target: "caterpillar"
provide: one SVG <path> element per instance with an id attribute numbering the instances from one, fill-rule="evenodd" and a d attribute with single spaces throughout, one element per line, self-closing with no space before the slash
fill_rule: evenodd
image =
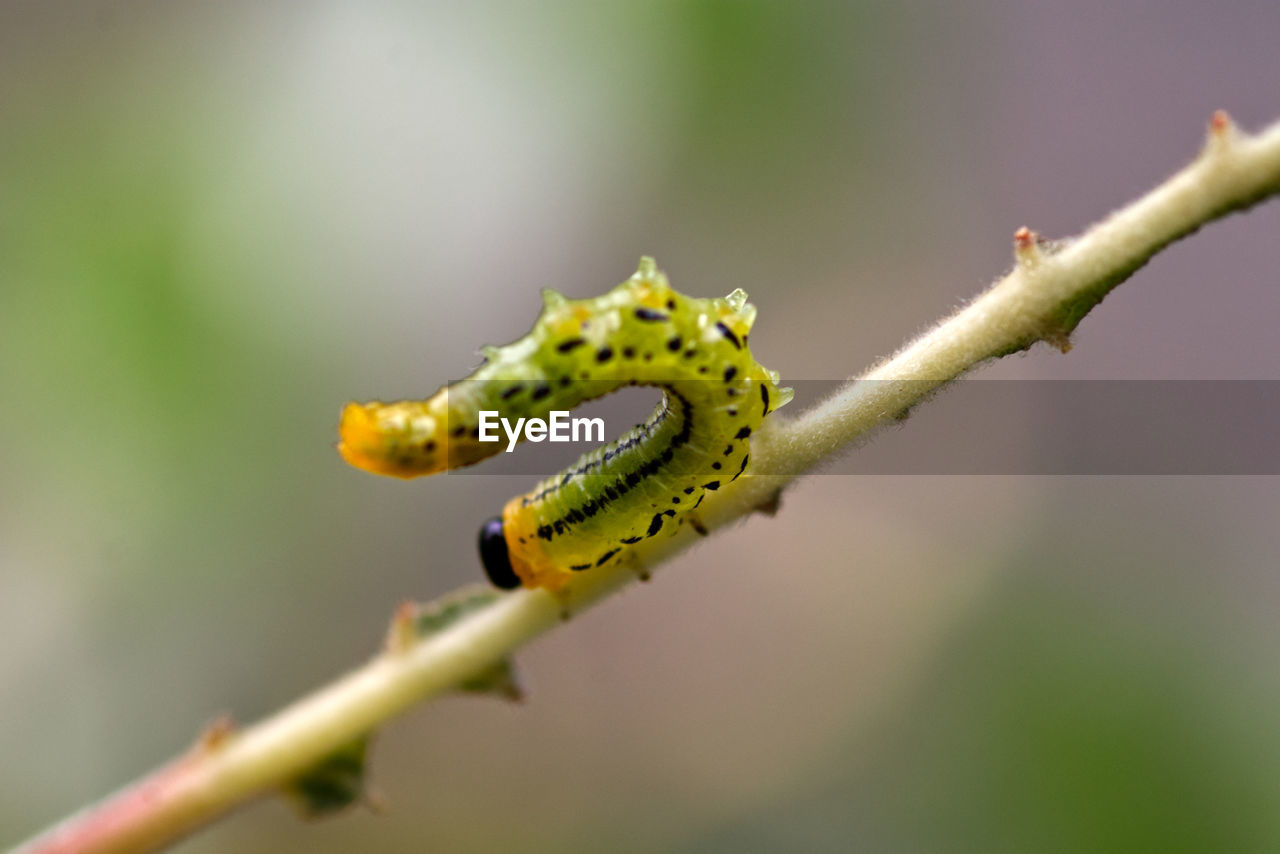
<path id="1" fill-rule="evenodd" d="M 506 503 L 501 515 L 483 524 L 479 538 L 480 561 L 494 586 L 560 589 L 576 573 L 618 562 L 636 544 L 696 520 L 696 512 L 706 495 L 741 477 L 750 462 L 749 438 L 766 416 L 792 399 L 792 389 L 777 387 L 778 375 L 755 362 L 747 342 L 757 312 L 740 288 L 723 298 L 697 299 L 675 292 L 652 258 L 644 257 L 632 277 L 600 297 L 573 301 L 550 289 L 543 291 L 544 308 L 530 333 L 507 346 L 483 348 L 484 362 L 469 378 L 446 385 L 425 401 L 348 403 L 341 414 L 339 451 L 349 464 L 372 473 L 408 478 L 474 464 L 504 449 L 506 442 L 481 441 L 480 411 L 497 410 L 505 417 L 541 418 L 628 385 L 657 386 L 664 396 L 648 419 L 613 442 L 585 454 L 574 465 Z"/>

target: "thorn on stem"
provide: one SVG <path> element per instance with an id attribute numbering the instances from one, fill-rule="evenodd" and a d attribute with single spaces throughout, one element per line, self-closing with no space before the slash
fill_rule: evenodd
<path id="1" fill-rule="evenodd" d="M 1208 132 L 1205 147 L 1205 153 L 1217 154 L 1229 149 L 1235 142 L 1239 134 L 1238 129 L 1226 111 L 1220 109 L 1213 113 L 1208 123 Z"/>
<path id="2" fill-rule="evenodd" d="M 203 755 L 215 752 L 226 744 L 234 733 L 236 729 L 235 721 L 229 713 L 223 713 L 205 727 L 198 736 L 195 746 L 195 753 Z"/>
<path id="3" fill-rule="evenodd" d="M 526 698 L 526 692 L 520 683 L 513 678 L 503 685 L 500 694 L 502 698 L 514 703 L 523 703 Z"/>
<path id="4" fill-rule="evenodd" d="M 1013 240 L 1015 259 L 1019 266 L 1028 269 L 1035 267 L 1044 259 L 1040 247 L 1041 238 L 1037 233 L 1024 226 L 1020 228 L 1014 233 Z"/>
<path id="5" fill-rule="evenodd" d="M 1043 340 L 1047 343 L 1056 348 L 1063 354 L 1070 352 L 1073 348 L 1068 335 L 1062 332 L 1054 332 L 1044 336 Z"/>
<path id="6" fill-rule="evenodd" d="M 382 792 L 367 786 L 359 799 L 361 804 L 372 814 L 380 816 L 388 814 L 390 811 L 388 802 L 386 797 Z"/>
<path id="7" fill-rule="evenodd" d="M 772 518 L 777 514 L 780 508 L 783 490 L 779 488 L 767 499 L 759 505 L 754 508 L 755 511 Z"/>
<path id="8" fill-rule="evenodd" d="M 386 637 L 385 648 L 388 653 L 395 654 L 403 653 L 411 649 L 417 637 L 416 626 L 418 614 L 418 605 L 411 601 L 404 601 L 397 608 L 392 620 Z"/>

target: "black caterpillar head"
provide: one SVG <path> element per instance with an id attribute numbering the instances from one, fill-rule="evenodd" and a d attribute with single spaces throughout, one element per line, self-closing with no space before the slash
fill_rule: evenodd
<path id="1" fill-rule="evenodd" d="M 483 567 L 491 583 L 501 589 L 515 589 L 521 585 L 521 580 L 512 567 L 505 537 L 502 517 L 494 517 L 483 524 L 479 533 L 479 551 Z"/>

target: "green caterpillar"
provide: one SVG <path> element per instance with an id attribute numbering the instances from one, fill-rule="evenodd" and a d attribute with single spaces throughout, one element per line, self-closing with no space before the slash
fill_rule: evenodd
<path id="1" fill-rule="evenodd" d="M 705 494 L 739 478 L 749 465 L 749 438 L 767 415 L 792 399 L 792 389 L 777 387 L 778 374 L 756 363 L 747 344 L 756 311 L 740 288 L 724 298 L 700 299 L 677 294 L 651 258 L 642 258 L 636 274 L 597 299 L 571 300 L 551 290 L 544 291 L 544 309 L 530 334 L 502 348 L 485 348 L 486 362 L 470 377 L 442 388 L 426 401 L 348 403 L 341 418 L 339 451 L 351 465 L 379 474 L 411 478 L 472 464 L 503 450 L 504 441 L 480 441 L 480 411 L 497 411 L 505 418 L 543 418 L 630 384 L 661 387 L 664 398 L 647 420 L 613 442 L 584 455 L 573 467 L 541 482 L 535 489 L 508 502 L 501 516 L 486 523 L 480 532 L 480 553 L 488 577 L 497 587 L 561 588 L 575 573 L 617 562 L 635 544 L 695 519 Z"/>

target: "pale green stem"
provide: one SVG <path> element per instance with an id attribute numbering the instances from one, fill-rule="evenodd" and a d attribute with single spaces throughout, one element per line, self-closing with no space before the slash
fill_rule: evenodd
<path id="1" fill-rule="evenodd" d="M 1051 247 L 1023 228 L 1015 237 L 1015 269 L 963 309 L 814 408 L 789 421 L 773 418 L 752 440 L 752 472 L 707 499 L 700 514 L 707 528 L 716 528 L 772 505 L 779 491 L 792 478 L 903 415 L 933 391 L 985 361 L 1044 340 L 1061 347 L 1082 316 L 1110 290 L 1170 242 L 1231 211 L 1242 209 L 1280 191 L 1280 123 L 1253 137 L 1240 134 L 1222 113 L 1210 122 L 1208 142 L 1198 158 L 1159 187 L 1062 246 Z M 240 733 L 209 735 L 185 756 L 15 849 L 22 854 L 140 852 L 156 849 L 217 818 L 248 799 L 279 787 L 350 741 L 373 730 L 414 704 L 448 691 L 493 667 L 538 635 L 560 623 L 564 604 L 542 591 L 521 591 L 508 595 L 423 640 L 385 652 L 357 670 Z M 570 589 L 569 610 L 576 613 L 636 579 L 635 566 L 586 572 Z M 686 525 L 673 537 L 638 545 L 637 561 L 652 568 L 701 539 Z"/>

